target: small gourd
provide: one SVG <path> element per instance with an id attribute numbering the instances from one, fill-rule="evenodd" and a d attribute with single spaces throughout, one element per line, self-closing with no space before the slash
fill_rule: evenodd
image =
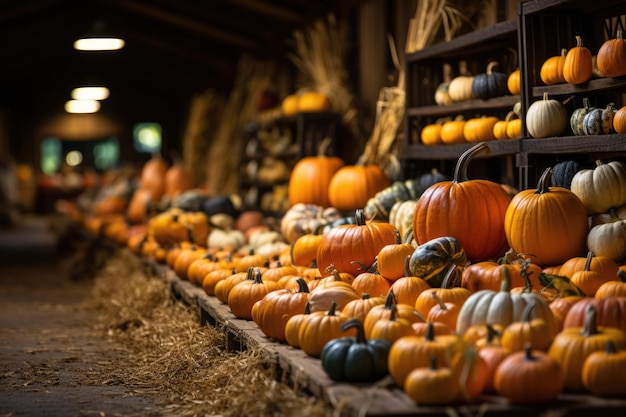
<path id="1" fill-rule="evenodd" d="M 472 90 L 472 87 L 474 76 L 469 74 L 467 70 L 467 63 L 463 60 L 460 64 L 459 75 L 451 79 L 448 89 L 449 98 L 454 102 L 464 101 L 474 99 L 475 97 Z"/>
<path id="2" fill-rule="evenodd" d="M 420 134 L 421 143 L 428 146 L 442 144 L 441 131 L 446 119 L 439 119 L 433 123 L 424 126 Z"/>
<path id="3" fill-rule="evenodd" d="M 526 116 L 526 124 L 528 131 L 533 138 L 544 138 L 552 136 L 558 136 L 565 132 L 568 122 L 568 116 L 564 105 L 559 101 L 548 97 L 547 91 L 541 100 L 536 101 L 529 106 Z"/>
<path id="4" fill-rule="evenodd" d="M 494 125 L 498 122 L 498 118 L 494 116 L 485 116 L 481 117 L 476 117 L 470 119 L 465 123 L 463 133 L 466 141 L 472 143 L 477 143 L 483 141 L 488 141 L 495 140 L 494 131 Z"/>
<path id="5" fill-rule="evenodd" d="M 453 101 L 450 97 L 449 92 L 450 82 L 441 82 L 436 89 L 434 97 L 435 103 L 438 105 L 448 105 L 453 103 Z"/>
<path id="6" fill-rule="evenodd" d="M 583 100 L 583 107 L 575 109 L 572 114 L 570 118 L 570 126 L 574 135 L 579 136 L 583 136 L 585 135 L 583 123 L 585 116 L 596 108 L 590 105 L 589 98 L 585 97 Z"/>
<path id="7" fill-rule="evenodd" d="M 521 77 L 521 73 L 520 69 L 516 69 L 508 76 L 507 81 L 507 89 L 511 95 L 519 95 L 521 91 L 521 82 L 520 84 Z"/>
<path id="8" fill-rule="evenodd" d="M 615 112 L 613 103 L 609 103 L 605 109 L 595 109 L 586 114 L 583 120 L 583 130 L 585 135 L 598 135 L 614 133 L 613 124 L 613 120 Z"/>
<path id="9" fill-rule="evenodd" d="M 563 68 L 563 75 L 567 83 L 572 84 L 581 84 L 590 80 L 593 74 L 593 62 L 590 50 L 583 45 L 582 36 L 576 36 L 576 46 L 572 48 L 567 52 Z"/>
<path id="10" fill-rule="evenodd" d="M 488 65 L 485 73 L 474 76 L 472 83 L 472 92 L 475 97 L 482 99 L 486 99 L 503 96 L 507 93 L 507 75 L 504 73 L 492 70 L 499 64 L 495 61 L 491 61 Z"/>
<path id="11" fill-rule="evenodd" d="M 442 127 L 440 135 L 441 135 L 441 139 L 444 144 L 452 144 L 465 143 L 467 142 L 464 135 L 464 127 L 466 123 L 466 120 L 464 120 L 463 115 L 458 115 L 455 119 L 445 122 Z"/>

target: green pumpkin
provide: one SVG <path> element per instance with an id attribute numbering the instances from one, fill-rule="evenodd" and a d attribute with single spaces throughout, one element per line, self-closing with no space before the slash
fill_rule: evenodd
<path id="1" fill-rule="evenodd" d="M 582 166 L 578 162 L 574 161 L 563 161 L 556 164 L 552 167 L 553 172 L 551 180 L 551 185 L 557 187 L 561 187 L 569 189 L 571 188 L 571 183 L 572 179 L 576 173 L 582 169 Z"/>
<path id="2" fill-rule="evenodd" d="M 367 220 L 388 220 L 391 209 L 396 202 L 401 201 L 414 200 L 418 198 L 421 193 L 419 185 L 416 181 L 411 179 L 404 181 L 396 181 L 391 185 L 376 193 L 373 197 L 369 199 L 364 208 L 364 213 Z"/>
<path id="3" fill-rule="evenodd" d="M 489 63 L 485 74 L 477 74 L 472 81 L 472 92 L 475 97 L 482 99 L 486 99 L 503 96 L 508 93 L 507 82 L 508 76 L 501 72 L 496 72 L 492 70 L 498 63 L 494 61 Z"/>
<path id="4" fill-rule="evenodd" d="M 439 237 L 426 242 L 415 249 L 409 260 L 409 270 L 412 275 L 422 278 L 433 287 L 455 287 L 461 285 L 462 272 L 467 262 L 467 257 L 465 252 L 458 240 L 453 237 Z M 454 264 L 455 268 L 451 268 Z"/>
<path id="5" fill-rule="evenodd" d="M 585 116 L 592 111 L 596 109 L 590 105 L 589 99 L 586 96 L 583 100 L 583 107 L 575 110 L 572 114 L 570 118 L 570 126 L 574 135 L 579 136 L 585 135 L 583 124 Z"/>
<path id="6" fill-rule="evenodd" d="M 329 377 L 336 381 L 344 381 L 356 383 L 363 382 L 375 382 L 388 375 L 388 356 L 391 345 L 387 341 L 379 339 L 366 340 L 362 322 L 354 318 L 343 323 L 341 328 L 344 332 L 351 328 L 356 328 L 356 337 L 343 337 L 330 340 L 324 347 L 320 355 L 322 367 Z"/>
<path id="7" fill-rule="evenodd" d="M 614 133 L 613 124 L 613 119 L 615 112 L 613 103 L 609 103 L 605 109 L 594 109 L 585 116 L 583 120 L 583 128 L 585 135 L 598 135 Z"/>

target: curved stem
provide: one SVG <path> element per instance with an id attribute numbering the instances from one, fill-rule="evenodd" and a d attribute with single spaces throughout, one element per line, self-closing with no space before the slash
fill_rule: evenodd
<path id="1" fill-rule="evenodd" d="M 591 264 L 593 257 L 593 252 L 589 251 L 587 254 L 586 261 L 584 269 L 586 272 L 590 271 Z"/>
<path id="2" fill-rule="evenodd" d="M 584 325 L 583 329 L 581 333 L 582 335 L 587 337 L 592 336 L 598 334 L 597 322 L 596 315 L 596 311 L 595 306 L 591 304 L 587 306 L 585 313 Z"/>
<path id="3" fill-rule="evenodd" d="M 537 189 L 535 193 L 538 194 L 542 194 L 550 192 L 549 187 L 551 183 L 551 179 L 552 177 L 553 171 L 551 167 L 547 167 L 544 171 L 542 175 L 538 181 Z"/>
<path id="4" fill-rule="evenodd" d="M 456 164 L 453 182 L 456 183 L 463 182 L 468 180 L 467 175 L 467 168 L 470 161 L 477 155 L 484 152 L 489 152 L 490 150 L 486 142 L 480 142 L 467 150 L 460 156 Z"/>

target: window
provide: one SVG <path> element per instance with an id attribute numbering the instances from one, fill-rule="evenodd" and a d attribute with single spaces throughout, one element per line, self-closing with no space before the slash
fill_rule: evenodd
<path id="1" fill-rule="evenodd" d="M 62 145 L 59 139 L 55 138 L 44 138 L 41 143 L 41 158 L 40 163 L 42 172 L 48 175 L 52 175 L 58 171 L 61 165 L 62 157 Z"/>
<path id="2" fill-rule="evenodd" d="M 162 133 L 160 124 L 156 123 L 137 123 L 133 130 L 133 140 L 134 148 L 137 152 L 156 153 L 160 152 L 162 139 L 161 136 Z"/>

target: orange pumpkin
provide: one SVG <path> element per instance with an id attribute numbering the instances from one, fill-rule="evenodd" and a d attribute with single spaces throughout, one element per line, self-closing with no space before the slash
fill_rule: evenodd
<path id="1" fill-rule="evenodd" d="M 593 62 L 591 53 L 589 49 L 583 46 L 582 36 L 576 36 L 576 46 L 572 48 L 567 52 L 563 68 L 563 76 L 568 84 L 581 84 L 590 80 L 593 74 Z"/>
<path id="2" fill-rule="evenodd" d="M 600 47 L 597 54 L 596 63 L 599 71 L 606 77 L 618 77 L 626 75 L 626 41 L 623 37 L 623 31 L 618 29 L 616 33 L 615 39 L 606 40 Z"/>
<path id="3" fill-rule="evenodd" d="M 561 55 L 555 56 L 550 57 L 544 61 L 541 67 L 540 72 L 540 77 L 544 84 L 548 85 L 552 85 L 561 83 L 565 83 L 565 79 L 563 75 L 563 70 L 567 51 L 564 47 L 561 51 Z"/>
<path id="4" fill-rule="evenodd" d="M 626 106 L 623 106 L 614 113 L 613 122 L 613 127 L 616 132 L 617 133 L 621 134 L 626 133 Z"/>
<path id="5" fill-rule="evenodd" d="M 462 286 L 473 293 L 484 289 L 488 289 L 496 291 L 501 288 L 503 269 L 508 269 L 511 281 L 511 288 L 522 287 L 526 287 L 528 281 L 532 287 L 539 288 L 538 276 L 543 272 L 541 267 L 528 261 L 521 262 L 500 264 L 492 261 L 483 261 L 468 266 L 463 270 L 462 277 Z"/>
<path id="6" fill-rule="evenodd" d="M 586 210 L 579 198 L 569 190 L 561 187 L 549 187 L 551 182 L 552 168 L 547 168 L 539 180 L 536 190 L 524 190 L 518 193 L 512 200 L 506 212 L 506 217 L 504 227 L 508 242 L 513 250 L 518 253 L 525 253 L 536 264 L 542 266 L 554 265 L 562 263 L 571 257 L 578 256 L 585 251 L 588 223 Z"/>
<path id="7" fill-rule="evenodd" d="M 320 146 L 319 152 L 317 156 L 310 156 L 300 159 L 293 168 L 290 175 L 288 185 L 288 196 L 290 204 L 293 205 L 298 203 L 313 204 L 323 207 L 329 207 L 329 186 L 334 174 L 346 163 L 340 158 L 326 155 L 327 150 L 331 143 L 331 140 L 324 140 Z"/>
<path id="8" fill-rule="evenodd" d="M 332 228 L 323 238 L 318 248 L 317 257 L 318 268 L 322 271 L 328 270 L 332 263 L 338 272 L 347 272 L 354 276 L 360 273 L 360 265 L 372 265 L 379 251 L 386 245 L 395 243 L 397 230 L 393 225 L 385 222 L 371 222 L 367 223 L 362 210 L 357 210 L 355 215 L 357 223 L 344 225 Z"/>
<path id="9" fill-rule="evenodd" d="M 443 181 L 430 186 L 422 195 L 416 203 L 413 221 L 413 231 L 419 245 L 442 236 L 453 236 L 458 240 L 465 251 L 468 259 L 474 262 L 486 260 L 502 256 L 508 247 L 504 230 L 504 220 L 511 198 L 499 184 L 486 180 L 467 180 L 467 164 L 479 153 L 489 151 L 488 144 L 481 142 L 462 154 L 457 163 L 453 181 Z"/>
<path id="10" fill-rule="evenodd" d="M 328 187 L 328 200 L 332 206 L 341 211 L 346 211 L 355 210 L 366 206 L 369 199 L 374 197 L 376 193 L 391 185 L 391 182 L 380 166 L 373 164 L 367 164 L 363 165 L 347 165 L 339 168 L 333 176 Z"/>

